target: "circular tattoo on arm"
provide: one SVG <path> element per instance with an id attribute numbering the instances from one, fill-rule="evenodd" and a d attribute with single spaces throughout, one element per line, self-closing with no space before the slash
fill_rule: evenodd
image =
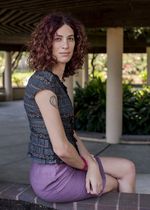
<path id="1" fill-rule="evenodd" d="M 57 97 L 54 95 L 52 95 L 49 100 L 50 104 L 54 107 L 58 109 L 58 104 Z"/>

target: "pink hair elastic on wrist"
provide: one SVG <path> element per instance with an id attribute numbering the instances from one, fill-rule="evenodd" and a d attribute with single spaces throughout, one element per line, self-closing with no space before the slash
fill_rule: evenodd
<path id="1" fill-rule="evenodd" d="M 84 167 L 81 169 L 87 171 L 88 167 L 87 161 L 81 156 L 80 156 L 84 163 Z"/>

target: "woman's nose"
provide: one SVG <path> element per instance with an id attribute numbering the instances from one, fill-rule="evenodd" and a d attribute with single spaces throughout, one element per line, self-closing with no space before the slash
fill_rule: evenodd
<path id="1" fill-rule="evenodd" d="M 67 40 L 63 40 L 62 47 L 65 49 L 69 47 L 68 41 Z"/>

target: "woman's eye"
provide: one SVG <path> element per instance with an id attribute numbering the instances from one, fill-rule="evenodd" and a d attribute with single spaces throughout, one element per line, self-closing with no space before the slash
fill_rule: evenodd
<path id="1" fill-rule="evenodd" d="M 68 40 L 70 41 L 74 41 L 74 37 L 69 37 Z"/>
<path id="2" fill-rule="evenodd" d="M 61 38 L 60 37 L 56 37 L 55 36 L 54 41 L 61 41 Z"/>

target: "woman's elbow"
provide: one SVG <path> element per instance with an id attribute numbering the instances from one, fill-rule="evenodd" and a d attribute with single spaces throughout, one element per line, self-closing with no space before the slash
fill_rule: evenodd
<path id="1" fill-rule="evenodd" d="M 64 146 L 63 144 L 63 147 L 58 147 L 54 148 L 54 153 L 61 159 L 66 158 L 68 153 L 68 146 Z"/>

